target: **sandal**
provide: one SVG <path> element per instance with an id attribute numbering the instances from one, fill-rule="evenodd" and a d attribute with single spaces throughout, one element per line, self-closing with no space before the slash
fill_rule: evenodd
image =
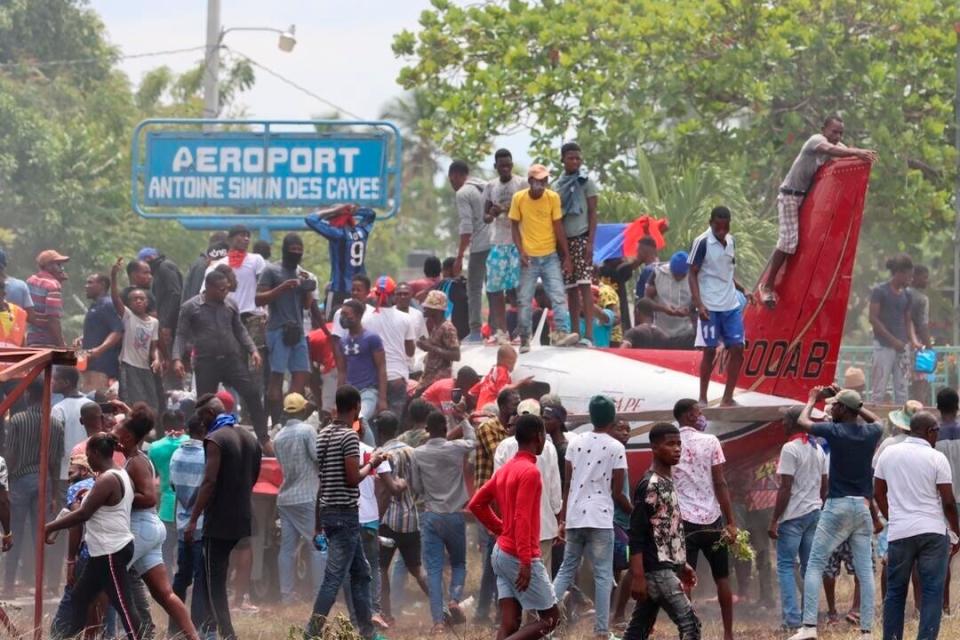
<path id="1" fill-rule="evenodd" d="M 845 620 L 852 625 L 859 625 L 860 621 L 860 617 L 859 613 L 853 611 L 849 611 L 845 617 Z"/>

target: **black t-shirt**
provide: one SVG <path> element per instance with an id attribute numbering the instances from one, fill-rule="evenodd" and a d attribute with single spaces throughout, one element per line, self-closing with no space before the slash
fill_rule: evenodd
<path id="1" fill-rule="evenodd" d="M 911 292 L 905 288 L 898 292 L 894 291 L 889 283 L 882 283 L 875 286 L 871 291 L 871 304 L 877 303 L 879 307 L 879 319 L 891 334 L 902 342 L 909 342 L 909 326 L 907 322 L 911 305 Z M 885 338 L 874 330 L 874 338 L 883 346 L 892 347 Z"/>
<path id="2" fill-rule="evenodd" d="M 638 484 L 633 499 L 634 508 L 630 522 L 630 550 L 632 555 L 642 553 L 645 572 L 667 569 L 677 570 L 686 563 L 685 536 L 677 496 L 672 479 L 658 474 L 650 468 Z"/>
<path id="3" fill-rule="evenodd" d="M 220 465 L 214 493 L 204 512 L 204 537 L 231 540 L 239 540 L 252 534 L 252 489 L 259 475 L 262 455 L 261 447 L 254 436 L 242 428 L 225 426 L 205 438 L 205 451 L 214 445 L 220 449 Z"/>

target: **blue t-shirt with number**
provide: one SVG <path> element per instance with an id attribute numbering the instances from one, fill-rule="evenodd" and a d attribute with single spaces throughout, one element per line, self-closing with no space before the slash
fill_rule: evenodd
<path id="1" fill-rule="evenodd" d="M 375 212 L 368 208 L 360 208 L 353 215 L 355 226 L 333 226 L 317 214 L 311 214 L 305 217 L 306 225 L 328 240 L 331 265 L 331 291 L 350 294 L 353 277 L 358 274 L 365 274 L 365 262 L 366 245 L 375 222 Z"/>

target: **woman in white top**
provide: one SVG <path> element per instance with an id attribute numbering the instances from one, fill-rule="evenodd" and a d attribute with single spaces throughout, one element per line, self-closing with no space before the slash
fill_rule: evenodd
<path id="1" fill-rule="evenodd" d="M 101 592 L 106 592 L 122 623 L 128 640 L 139 640 L 142 636 L 140 619 L 132 602 L 130 578 L 126 568 L 133 555 L 133 535 L 130 529 L 130 516 L 134 492 L 128 474 L 113 462 L 113 453 L 119 445 L 112 434 L 100 433 L 91 437 L 87 444 L 86 453 L 91 469 L 99 475 L 92 489 L 87 493 L 78 509 L 60 517 L 45 526 L 45 535 L 85 523 L 84 536 L 90 556 L 77 578 L 72 591 L 71 614 L 68 621 L 69 628 L 54 630 L 54 636 L 72 637 L 83 631 L 90 606 Z"/>
<path id="2" fill-rule="evenodd" d="M 183 635 L 190 640 L 200 640 L 184 603 L 173 592 L 161 552 L 167 531 L 157 514 L 156 508 L 159 501 L 155 470 L 147 455 L 141 451 L 140 444 L 147 435 L 155 429 L 155 413 L 144 403 L 137 403 L 133 407 L 129 417 L 113 429 L 113 434 L 120 444 L 120 449 L 127 459 L 125 467 L 133 485 L 133 500 L 131 518 L 131 528 L 135 539 L 134 552 L 130 567 L 143 580 L 153 598 L 179 627 Z"/>

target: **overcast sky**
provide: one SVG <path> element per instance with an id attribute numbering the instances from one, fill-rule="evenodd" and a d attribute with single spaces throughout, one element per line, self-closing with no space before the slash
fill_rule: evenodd
<path id="1" fill-rule="evenodd" d="M 223 27 L 269 27 L 284 29 L 295 23 L 297 44 L 292 53 L 284 53 L 277 48 L 277 36 L 271 33 L 235 32 L 226 35 L 225 44 L 361 118 L 375 120 L 384 104 L 403 92 L 395 81 L 403 62 L 395 58 L 391 50 L 392 36 L 404 28 L 417 29 L 420 12 L 429 7 L 429 0 L 222 0 L 221 19 Z M 206 0 L 165 0 L 151 3 L 127 0 L 91 0 L 91 4 L 105 23 L 109 38 L 125 55 L 205 45 Z M 250 118 L 273 119 L 305 119 L 332 111 L 330 107 L 258 69 L 254 88 L 240 96 Z M 136 84 L 145 72 L 163 64 L 179 72 L 193 67 L 203 57 L 203 51 L 120 61 L 120 66 Z M 509 139 L 518 161 L 525 161 L 527 137 Z"/>

